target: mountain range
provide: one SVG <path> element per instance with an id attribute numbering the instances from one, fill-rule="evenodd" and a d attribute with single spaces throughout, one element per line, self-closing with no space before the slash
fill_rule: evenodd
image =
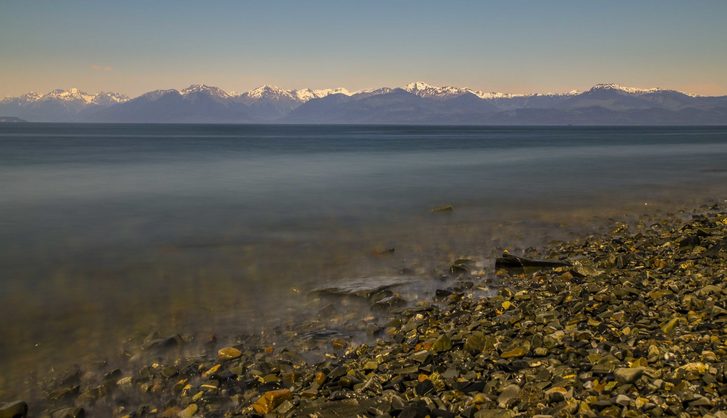
<path id="1" fill-rule="evenodd" d="M 241 94 L 231 94 L 219 88 L 205 85 L 194 85 L 182 90 L 155 90 L 133 98 L 117 93 L 104 92 L 89 94 L 74 88 L 67 90 L 57 89 L 43 95 L 32 93 L 0 100 L 0 116 L 20 118 L 34 122 L 188 123 L 276 123 L 325 124 L 450 124 L 495 125 L 702 125 L 727 124 L 727 96 L 709 97 L 690 95 L 678 91 L 654 88 L 643 89 L 610 84 L 599 84 L 586 91 L 557 94 L 513 94 L 490 92 L 450 86 L 439 87 L 420 82 L 414 82 L 398 88 L 382 88 L 352 92 L 343 88 L 315 90 L 311 89 L 287 90 L 272 86 L 263 86 Z"/>

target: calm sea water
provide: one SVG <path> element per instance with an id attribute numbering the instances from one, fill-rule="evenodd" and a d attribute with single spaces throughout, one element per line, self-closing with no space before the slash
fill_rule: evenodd
<path id="1" fill-rule="evenodd" d="M 326 126 L 111 125 L 36 124 L 0 124 L 0 369 L 7 371 L 0 379 L 0 392 L 16 387 L 17 379 L 71 362 L 108 356 L 126 338 L 151 332 L 229 334 L 258 330 L 305 313 L 299 298 L 314 286 L 346 278 L 396 274 L 403 269 L 434 278 L 457 255 L 475 255 L 487 260 L 504 248 L 520 249 L 595 228 L 604 218 L 675 209 L 727 197 L 727 128 L 545 128 Z M 431 207 L 454 204 L 452 214 L 432 214 Z M 394 255 L 372 256 L 378 249 L 395 248 Z"/>

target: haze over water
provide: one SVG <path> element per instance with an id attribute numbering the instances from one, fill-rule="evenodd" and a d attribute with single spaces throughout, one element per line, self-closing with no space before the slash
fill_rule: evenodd
<path id="1" fill-rule="evenodd" d="M 727 128 L 614 128 L 314 126 L 137 125 L 0 124 L 0 333 L 7 343 L 0 344 L 0 367 L 10 371 L 0 383 L 0 391 L 13 391 L 11 379 L 23 370 L 26 378 L 51 363 L 60 365 L 117 355 L 125 339 L 155 332 L 231 336 L 306 317 L 304 296 L 313 287 L 347 278 L 398 274 L 405 269 L 429 280 L 437 277 L 456 256 L 473 255 L 488 260 L 504 248 L 518 250 L 603 226 L 606 218 L 646 212 L 674 210 L 689 204 L 727 199 Z M 431 207 L 453 204 L 453 213 L 431 213 Z M 373 252 L 394 247 L 394 254 L 374 257 Z"/>

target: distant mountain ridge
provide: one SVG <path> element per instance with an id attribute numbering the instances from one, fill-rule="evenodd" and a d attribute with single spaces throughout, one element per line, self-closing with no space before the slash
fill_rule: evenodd
<path id="1" fill-rule="evenodd" d="M 155 90 L 133 98 L 117 93 L 105 92 L 90 94 L 75 88 L 67 90 L 57 89 L 45 94 L 30 93 L 17 97 L 0 99 L 0 114 L 38 122 L 192 123 L 269 123 L 388 124 L 557 125 L 567 124 L 584 125 L 666 125 L 727 124 L 727 96 L 703 97 L 666 89 L 625 87 L 617 84 L 598 84 L 583 92 L 536 94 L 514 94 L 481 91 L 463 87 L 435 86 L 422 82 L 412 82 L 402 87 L 352 91 L 343 88 L 327 89 L 297 89 L 289 90 L 267 85 L 239 94 L 229 93 L 217 87 L 197 83 L 184 89 Z"/>

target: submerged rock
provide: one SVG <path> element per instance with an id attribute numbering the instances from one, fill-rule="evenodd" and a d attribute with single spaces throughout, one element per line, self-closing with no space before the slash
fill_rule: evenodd
<path id="1" fill-rule="evenodd" d="M 240 350 L 234 347 L 225 347 L 218 350 L 218 359 L 222 361 L 231 360 L 241 357 L 242 353 Z"/>
<path id="2" fill-rule="evenodd" d="M 431 211 L 433 213 L 450 213 L 454 211 L 454 206 L 450 204 L 446 205 L 445 205 L 432 208 Z"/>
<path id="3" fill-rule="evenodd" d="M 317 288 L 311 291 L 316 294 L 339 296 L 355 296 L 369 299 L 373 295 L 383 291 L 397 287 L 422 281 L 421 277 L 415 276 L 373 276 L 371 277 L 348 279 L 342 279 L 330 285 Z"/>
<path id="4" fill-rule="evenodd" d="M 143 349 L 146 351 L 152 351 L 158 353 L 162 353 L 168 350 L 181 346 L 183 343 L 183 339 L 178 335 L 175 335 L 167 337 L 150 339 L 147 343 L 144 344 Z"/>

